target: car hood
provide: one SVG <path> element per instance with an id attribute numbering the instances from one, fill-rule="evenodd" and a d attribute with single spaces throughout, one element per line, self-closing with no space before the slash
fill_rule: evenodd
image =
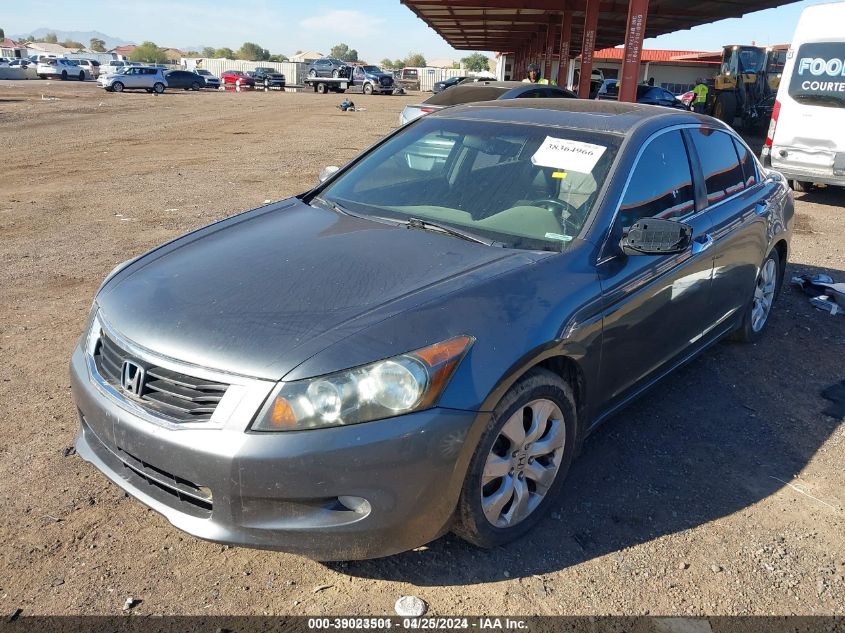
<path id="1" fill-rule="evenodd" d="M 145 348 L 181 361 L 252 377 L 277 380 L 315 354 L 338 341 L 380 321 L 488 278 L 534 262 L 530 253 L 485 246 L 441 234 L 345 216 L 293 199 L 258 209 L 189 234 L 139 258 L 107 282 L 96 298 L 102 319 L 128 339 Z"/>

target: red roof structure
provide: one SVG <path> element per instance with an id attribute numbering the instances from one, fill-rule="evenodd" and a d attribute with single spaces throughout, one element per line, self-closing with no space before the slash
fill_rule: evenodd
<path id="1" fill-rule="evenodd" d="M 719 65 L 722 56 L 722 52 L 707 52 L 676 50 L 655 49 L 641 49 L 641 63 L 676 63 L 710 65 Z M 594 52 L 594 59 L 602 61 L 623 61 L 625 50 L 621 48 L 606 48 Z"/>

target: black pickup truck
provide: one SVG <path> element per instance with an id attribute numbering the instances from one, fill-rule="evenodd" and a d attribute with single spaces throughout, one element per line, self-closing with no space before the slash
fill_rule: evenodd
<path id="1" fill-rule="evenodd" d="M 256 88 L 264 87 L 267 88 L 284 88 L 286 84 L 286 80 L 285 75 L 269 67 L 258 67 L 253 71 L 246 73 L 254 79 Z"/>

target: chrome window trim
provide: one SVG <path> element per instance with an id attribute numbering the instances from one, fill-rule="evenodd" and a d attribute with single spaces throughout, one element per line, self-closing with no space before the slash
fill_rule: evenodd
<path id="1" fill-rule="evenodd" d="M 118 332 L 97 313 L 86 335 L 84 354 L 91 382 L 108 399 L 126 411 L 148 422 L 172 430 L 205 429 L 210 430 L 234 427 L 244 431 L 275 385 L 273 381 L 250 378 L 183 362 L 151 351 L 129 340 Z M 198 422 L 180 422 L 145 407 L 137 400 L 129 397 L 106 380 L 97 369 L 94 354 L 101 330 L 134 357 L 160 367 L 201 379 L 228 384 L 227 388 L 209 420 Z"/>
<path id="2" fill-rule="evenodd" d="M 743 145 L 748 146 L 735 131 L 714 126 L 704 123 L 687 123 L 675 125 L 661 129 L 651 134 L 641 146 L 638 151 L 632 167 L 629 171 L 626 181 L 621 193 L 615 203 L 615 208 L 613 216 L 607 227 L 600 252 L 603 256 L 598 260 L 596 265 L 600 265 L 614 258 L 616 255 L 606 255 L 605 250 L 611 237 L 613 228 L 617 220 L 622 202 L 626 195 L 633 176 L 645 150 L 655 139 L 667 133 L 689 129 L 698 129 L 705 128 L 726 133 L 730 136 L 739 140 Z M 703 208 L 689 215 L 676 219 L 687 221 L 693 220 L 713 209 L 717 208 L 721 205 L 731 201 L 746 193 L 751 187 L 743 186 L 741 190 L 713 204 L 708 204 Z M 757 186 L 762 182 L 759 176 L 759 167 L 754 167 L 757 171 L 757 180 L 753 186 Z M 695 174 L 691 162 L 690 165 L 691 178 L 695 179 Z M 749 152 L 753 155 L 749 147 Z"/>

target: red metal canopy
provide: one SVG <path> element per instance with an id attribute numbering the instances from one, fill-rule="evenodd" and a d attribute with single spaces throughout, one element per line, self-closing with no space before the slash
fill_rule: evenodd
<path id="1" fill-rule="evenodd" d="M 455 49 L 512 52 L 522 49 L 533 42 L 540 32 L 550 24 L 559 29 L 563 13 L 570 10 L 574 16 L 570 49 L 573 55 L 581 51 L 584 19 L 587 0 L 399 0 L 439 34 Z M 703 0 L 699 2 L 684 0 L 650 0 L 644 36 L 648 38 L 727 18 L 740 17 L 747 13 L 792 3 L 798 0 Z M 597 49 L 624 44 L 629 6 L 628 0 L 601 0 L 595 46 Z M 556 42 L 553 54 L 559 55 L 559 46 Z"/>

